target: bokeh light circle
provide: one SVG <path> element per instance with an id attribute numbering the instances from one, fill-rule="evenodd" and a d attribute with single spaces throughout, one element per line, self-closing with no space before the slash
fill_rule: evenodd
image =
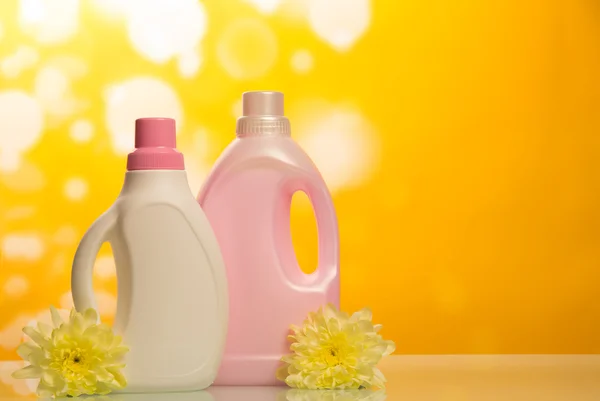
<path id="1" fill-rule="evenodd" d="M 217 49 L 218 59 L 228 74 L 237 79 L 253 79 L 258 78 L 266 74 L 271 68 L 275 62 L 277 57 L 277 39 L 272 29 L 261 20 L 252 18 L 244 18 L 232 21 L 225 29 L 219 41 Z"/>
<path id="2" fill-rule="evenodd" d="M 310 72 L 314 65 L 314 59 L 310 51 L 306 50 L 297 50 L 292 56 L 290 61 L 292 68 L 296 73 L 303 74 Z"/>
<path id="3" fill-rule="evenodd" d="M 183 111 L 179 97 L 168 83 L 157 78 L 149 77 L 137 77 L 127 81 L 115 84 L 107 89 L 105 93 L 106 107 L 106 123 L 111 137 L 114 150 L 121 154 L 129 152 L 134 148 L 134 120 L 142 117 L 166 117 L 175 118 L 179 132 L 183 122 Z"/>
<path id="4" fill-rule="evenodd" d="M 207 20 L 205 9 L 201 2 L 194 0 L 151 0 L 147 1 L 133 1 L 127 6 L 128 32 L 131 43 L 139 54 L 156 63 L 163 63 L 177 55 L 182 55 L 197 47 L 206 30 Z"/>
<path id="5" fill-rule="evenodd" d="M 370 0 L 310 0 L 309 5 L 309 21 L 312 28 L 318 36 L 324 40 L 337 50 L 344 51 L 350 49 L 355 42 L 365 33 L 370 23 L 371 15 L 371 9 Z"/>
<path id="6" fill-rule="evenodd" d="M 22 30 L 28 33 L 36 39 L 39 43 L 49 45 L 59 44 L 68 41 L 77 33 L 79 24 L 80 0 L 19 0 L 19 24 Z"/>
<path id="7" fill-rule="evenodd" d="M 42 134 L 43 122 L 43 114 L 42 109 L 38 101 L 24 91 L 18 90 L 9 90 L 0 93 L 0 170 L 9 171 L 14 171 L 19 167 L 21 160 L 22 153 L 35 144 Z"/>
<path id="8" fill-rule="evenodd" d="M 293 131 L 299 143 L 317 165 L 327 184 L 332 192 L 345 188 L 351 188 L 364 183 L 372 174 L 376 170 L 380 147 L 378 136 L 371 124 L 363 114 L 358 109 L 348 106 L 336 106 L 323 102 L 316 101 L 311 103 L 293 119 L 299 123 L 293 127 Z"/>

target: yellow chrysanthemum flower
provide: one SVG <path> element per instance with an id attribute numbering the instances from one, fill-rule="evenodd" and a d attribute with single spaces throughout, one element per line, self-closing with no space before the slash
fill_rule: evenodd
<path id="1" fill-rule="evenodd" d="M 373 325 L 371 311 L 366 308 L 350 316 L 330 304 L 315 313 L 310 313 L 302 327 L 292 326 L 293 334 L 288 337 L 293 343 L 290 347 L 293 353 L 282 358 L 285 364 L 278 372 L 277 377 L 292 387 L 311 389 L 337 389 L 384 388 L 386 379 L 376 366 L 382 357 L 389 355 L 395 350 L 395 342 L 384 340 L 377 332 L 381 329 L 381 325 Z"/>
<path id="2" fill-rule="evenodd" d="M 116 389 L 123 389 L 126 385 L 126 381 L 120 370 L 125 366 L 121 360 L 129 349 L 121 344 L 121 337 L 114 335 L 111 328 L 104 324 L 98 324 L 98 314 L 92 307 L 81 314 L 72 309 L 68 323 L 64 322 L 55 308 L 51 307 L 53 327 L 41 322 L 36 325 L 38 329 L 28 326 L 22 330 L 34 342 L 23 342 L 16 351 L 29 365 L 12 373 L 13 377 L 19 379 L 40 378 L 37 393 L 40 397 L 78 396 L 84 394 L 107 394 Z"/>

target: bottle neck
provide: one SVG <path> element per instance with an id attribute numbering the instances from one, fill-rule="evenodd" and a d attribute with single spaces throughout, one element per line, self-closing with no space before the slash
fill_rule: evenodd
<path id="1" fill-rule="evenodd" d="M 121 191 L 121 195 L 125 195 L 131 193 L 138 193 L 159 188 L 165 193 L 176 193 L 183 190 L 189 192 L 190 190 L 185 170 L 135 170 L 126 172 L 123 186 Z"/>
<path id="2" fill-rule="evenodd" d="M 283 116 L 244 116 L 237 119 L 236 135 L 238 138 L 251 137 L 278 136 L 291 137 L 291 132 L 289 120 Z"/>

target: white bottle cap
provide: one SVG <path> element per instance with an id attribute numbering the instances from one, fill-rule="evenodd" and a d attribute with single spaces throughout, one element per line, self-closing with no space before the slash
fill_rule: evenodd
<path id="1" fill-rule="evenodd" d="M 237 137 L 256 136 L 290 136 L 290 126 L 289 121 L 284 115 L 284 96 L 282 92 L 268 91 L 254 91 L 242 93 L 242 117 L 238 118 L 236 130 Z"/>
<path id="2" fill-rule="evenodd" d="M 284 116 L 284 98 L 283 93 L 279 92 L 265 91 L 256 91 L 254 92 L 246 92 L 242 94 L 243 112 L 243 116 Z"/>

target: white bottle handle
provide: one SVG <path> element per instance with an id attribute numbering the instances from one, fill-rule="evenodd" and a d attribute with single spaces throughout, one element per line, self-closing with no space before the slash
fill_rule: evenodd
<path id="1" fill-rule="evenodd" d="M 103 243 L 107 241 L 110 233 L 116 223 L 116 217 L 113 211 L 109 210 L 98 218 L 87 231 L 83 237 L 76 251 L 72 268 L 71 283 L 71 287 L 74 304 L 76 310 L 81 312 L 89 308 L 93 308 L 97 311 L 97 306 L 93 290 L 93 269 L 97 255 Z"/>

